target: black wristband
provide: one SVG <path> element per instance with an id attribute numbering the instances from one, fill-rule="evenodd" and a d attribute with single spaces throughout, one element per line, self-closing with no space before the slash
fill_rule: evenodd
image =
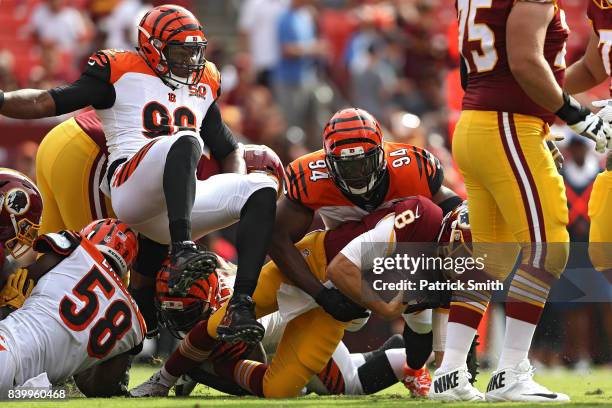
<path id="1" fill-rule="evenodd" d="M 5 97 L 4 99 L 4 91 L 0 90 L 0 109 L 2 108 L 4 101 Z"/>
<path id="2" fill-rule="evenodd" d="M 454 196 L 447 199 L 442 202 L 437 204 L 442 210 L 443 211 L 443 215 L 445 215 L 453 210 L 462 204 L 463 200 L 458 196 Z"/>
<path id="3" fill-rule="evenodd" d="M 563 105 L 555 114 L 569 125 L 573 125 L 585 119 L 591 112 L 586 108 L 579 103 L 573 98 L 565 92 L 563 94 Z"/>

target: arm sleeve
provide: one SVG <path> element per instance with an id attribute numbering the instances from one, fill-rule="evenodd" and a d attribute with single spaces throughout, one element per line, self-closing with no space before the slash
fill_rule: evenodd
<path id="1" fill-rule="evenodd" d="M 56 107 L 56 115 L 59 115 L 72 112 L 76 110 L 84 108 L 90 105 L 97 109 L 106 109 L 112 107 L 115 101 L 115 91 L 113 86 L 107 82 L 102 81 L 86 73 L 84 73 L 78 80 L 71 84 L 54 88 L 48 91 L 54 100 Z"/>
<path id="2" fill-rule="evenodd" d="M 464 91 L 467 89 L 468 83 L 468 71 L 467 64 L 464 58 L 460 56 L 460 74 L 461 86 Z"/>
<path id="3" fill-rule="evenodd" d="M 200 128 L 200 135 L 205 144 L 210 147 L 213 157 L 218 160 L 222 160 L 233 151 L 237 149 L 238 145 L 231 131 L 223 121 L 222 119 L 220 110 L 216 103 L 213 103 L 208 110 Z"/>
<path id="4" fill-rule="evenodd" d="M 379 258 L 387 256 L 392 253 L 395 249 L 396 242 L 395 238 L 394 223 L 395 218 L 393 213 L 383 219 L 372 229 L 356 237 L 340 251 L 347 259 L 361 270 L 370 269 L 374 263 L 374 258 Z"/>

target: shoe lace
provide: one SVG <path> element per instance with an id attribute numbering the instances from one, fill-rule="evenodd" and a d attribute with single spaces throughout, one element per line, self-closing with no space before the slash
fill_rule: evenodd
<path id="1" fill-rule="evenodd" d="M 535 369 L 533 366 L 529 366 L 529 368 L 525 371 L 519 371 L 516 376 L 517 380 L 521 382 L 524 381 L 529 381 L 529 382 L 533 381 L 533 377 L 534 375 Z"/>

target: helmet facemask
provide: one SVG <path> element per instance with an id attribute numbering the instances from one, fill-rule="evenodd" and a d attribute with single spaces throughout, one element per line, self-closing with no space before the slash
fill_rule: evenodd
<path id="1" fill-rule="evenodd" d="M 177 339 L 183 339 L 185 335 L 200 321 L 208 319 L 212 311 L 209 302 L 202 300 L 195 300 L 192 304 L 185 306 L 184 302 L 179 301 L 163 300 L 156 299 L 155 301 L 159 316 L 159 320 L 164 327 Z"/>
<path id="2" fill-rule="evenodd" d="M 177 88 L 183 85 L 189 86 L 197 84 L 200 80 L 203 74 L 206 62 L 205 53 L 207 42 L 195 40 L 191 42 L 169 42 L 162 51 L 161 56 L 162 63 L 167 65 L 167 72 L 164 76 L 165 80 L 174 87 Z"/>
<path id="3" fill-rule="evenodd" d="M 334 155 L 329 152 L 326 156 L 326 160 L 330 175 L 339 188 L 346 193 L 354 195 L 366 195 L 374 190 L 383 179 L 385 167 L 384 152 L 381 145 L 365 153 L 363 147 L 359 146 L 354 148 L 341 149 L 341 155 Z"/>
<path id="4" fill-rule="evenodd" d="M 9 251 L 10 255 L 17 259 L 28 253 L 38 235 L 38 231 L 40 228 L 40 224 L 35 224 L 25 217 L 18 221 L 15 215 L 11 214 L 11 219 L 15 232 L 15 237 L 12 238 L 6 241 L 5 246 L 8 251 Z"/>

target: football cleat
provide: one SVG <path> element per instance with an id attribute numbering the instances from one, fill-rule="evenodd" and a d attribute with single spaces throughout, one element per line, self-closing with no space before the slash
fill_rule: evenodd
<path id="1" fill-rule="evenodd" d="M 159 371 L 154 374 L 145 382 L 136 387 L 129 391 L 129 395 L 136 398 L 153 397 L 167 397 L 169 392 L 170 388 L 162 382 L 161 377 L 161 372 Z"/>
<path id="2" fill-rule="evenodd" d="M 525 359 L 515 367 L 502 369 L 493 372 L 485 396 L 486 400 L 492 402 L 510 401 L 523 402 L 565 402 L 570 401 L 569 396 L 565 394 L 552 392 L 545 387 L 537 383 L 533 379 L 534 368 L 530 365 L 529 361 Z"/>
<path id="3" fill-rule="evenodd" d="M 421 369 L 415 370 L 411 368 L 404 364 L 404 374 L 403 383 L 405 387 L 409 390 L 412 397 L 415 398 L 420 398 L 427 397 L 430 389 L 432 380 L 429 372 L 426 367 L 422 367 Z"/>
<path id="4" fill-rule="evenodd" d="M 432 382 L 432 386 L 429 392 L 429 398 L 434 400 L 449 401 L 480 401 L 484 400 L 484 395 L 470 383 L 471 375 L 468 371 L 465 364 L 457 368 L 443 372 L 439 369 L 434 373 L 434 377 Z"/>
<path id="5" fill-rule="evenodd" d="M 249 295 L 241 294 L 235 294 L 230 300 L 224 317 L 217 329 L 218 336 L 221 341 L 233 344 L 242 341 L 248 344 L 255 344 L 262 340 L 265 333 L 264 327 L 256 320 L 255 311 L 255 303 Z"/>
<path id="6" fill-rule="evenodd" d="M 171 295 L 182 297 L 186 296 L 194 282 L 200 279 L 205 279 L 212 273 L 213 273 L 218 265 L 218 259 L 214 253 L 200 249 L 194 242 L 190 241 L 172 242 L 172 250 L 170 256 L 170 264 L 168 268 L 169 273 L 168 288 Z"/>
<path id="7" fill-rule="evenodd" d="M 176 397 L 188 397 L 195 388 L 199 384 L 188 375 L 182 375 L 178 380 L 174 387 Z"/>

